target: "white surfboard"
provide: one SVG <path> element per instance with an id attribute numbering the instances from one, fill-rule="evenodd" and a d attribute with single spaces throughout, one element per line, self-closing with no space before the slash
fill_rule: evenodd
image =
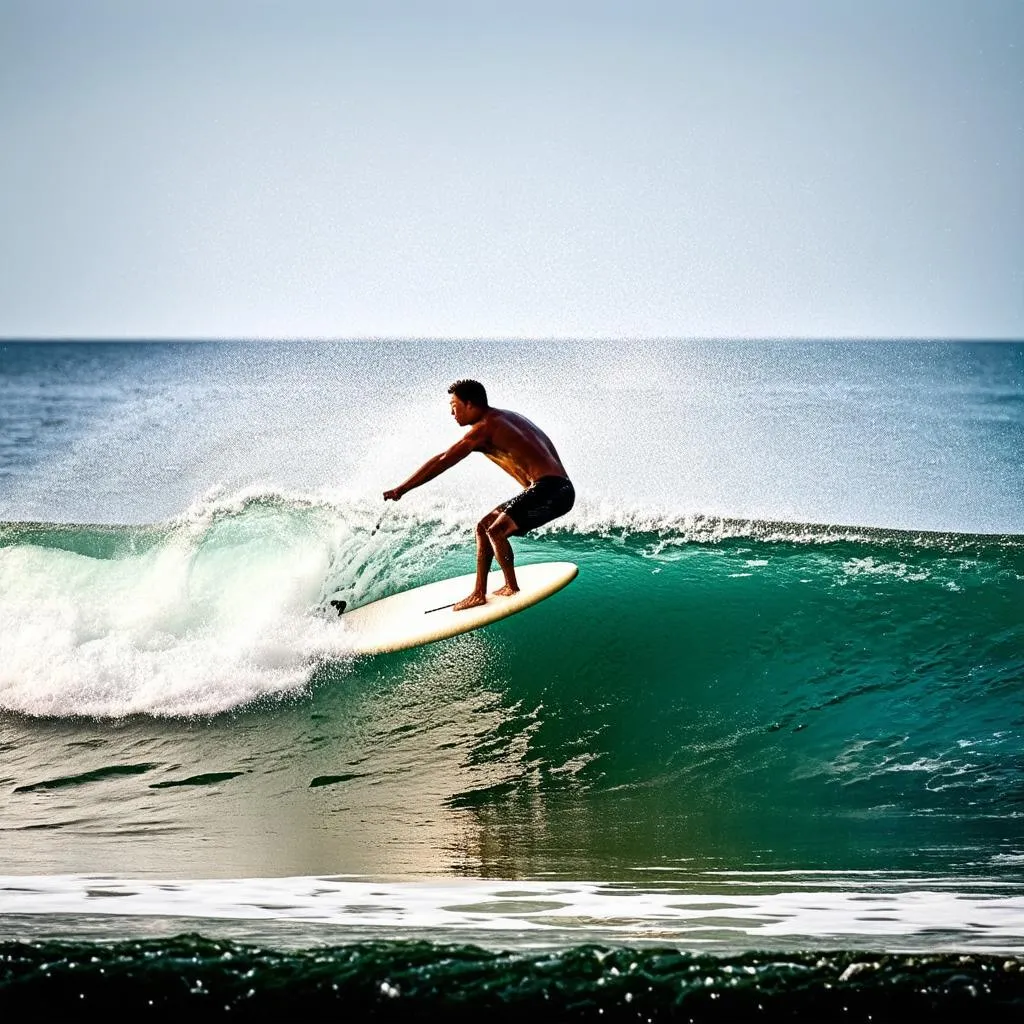
<path id="1" fill-rule="evenodd" d="M 515 571 L 520 590 L 512 596 L 495 596 L 490 592 L 504 585 L 503 573 L 495 571 L 489 575 L 486 604 L 455 612 L 451 606 L 467 596 L 473 589 L 475 573 L 418 587 L 342 613 L 341 618 L 346 630 L 353 637 L 353 649 L 359 654 L 374 654 L 397 651 L 433 642 L 476 629 L 530 607 L 564 587 L 576 577 L 579 567 L 566 561 L 517 566 Z"/>

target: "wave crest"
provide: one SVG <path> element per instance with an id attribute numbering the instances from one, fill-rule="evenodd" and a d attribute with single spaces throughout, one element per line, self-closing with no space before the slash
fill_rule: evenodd
<path id="1" fill-rule="evenodd" d="M 251 487 L 238 492 L 210 491 L 169 522 L 146 526 L 9 523 L 0 526 L 0 707 L 31 715 L 196 715 L 222 712 L 264 698 L 301 693 L 320 664 L 350 660 L 343 624 L 322 614 L 327 595 L 343 592 L 353 607 L 419 583 L 471 571 L 473 525 L 479 511 L 440 501 L 384 505 L 340 493 L 294 494 Z M 583 501 L 571 514 L 515 544 L 525 560 L 574 560 L 594 579 L 592 597 L 602 601 L 602 584 L 646 595 L 650 563 L 671 563 L 714 550 L 739 560 L 722 575 L 705 560 L 669 591 L 653 591 L 652 622 L 689 594 L 749 580 L 751 585 L 775 587 L 786 581 L 826 588 L 937 584 L 959 594 L 973 579 L 1020 584 L 1024 538 L 922 533 L 673 513 Z M 807 559 L 816 553 L 826 559 L 826 569 L 815 569 Z"/>

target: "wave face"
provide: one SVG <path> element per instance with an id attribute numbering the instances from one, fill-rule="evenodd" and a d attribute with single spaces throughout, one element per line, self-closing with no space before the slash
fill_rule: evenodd
<path id="1" fill-rule="evenodd" d="M 664 518 L 584 509 L 518 545 L 521 561 L 569 559 L 582 566 L 572 604 L 554 603 L 522 625 L 526 634 L 555 621 L 560 642 L 522 652 L 529 661 L 548 665 L 538 678 L 584 672 L 597 693 L 622 685 L 632 703 L 646 696 L 655 707 L 671 705 L 678 693 L 756 710 L 759 725 L 801 731 L 827 709 L 857 702 L 857 714 L 897 693 L 922 718 L 957 701 L 985 710 L 1021 673 L 1024 538 L 920 533 L 695 517 Z M 187 715 L 228 711 L 263 696 L 302 689 L 317 675 L 313 663 L 348 662 L 344 623 L 324 611 L 325 598 L 340 590 L 354 607 L 402 589 L 472 569 L 472 525 L 441 509 L 411 518 L 390 510 L 373 522 L 375 509 L 265 494 L 211 499 L 161 527 L 84 527 L 17 523 L 0 526 L 0 608 L 5 619 L 0 640 L 0 700 L 7 709 L 33 715 L 118 717 L 130 714 Z"/>
<path id="2" fill-rule="evenodd" d="M 337 692 L 364 696 L 385 678 L 424 675 L 437 695 L 478 687 L 498 695 L 494 720 L 464 744 L 463 773 L 448 797 L 450 807 L 478 810 L 518 789 L 545 794 L 620 794 L 642 818 L 684 812 L 697 792 L 703 808 L 804 806 L 858 813 L 893 807 L 929 820 L 974 820 L 1024 812 L 1024 538 L 921 533 L 688 517 L 668 520 L 580 507 L 566 520 L 517 543 L 520 561 L 572 560 L 581 567 L 577 582 L 550 601 L 483 631 L 400 655 L 355 660 L 348 652 L 344 622 L 323 612 L 325 596 L 343 589 L 355 606 L 415 584 L 469 571 L 472 564 L 472 524 L 442 509 L 411 517 L 397 508 L 379 521 L 379 509 L 267 494 L 209 500 L 160 528 L 8 525 L 0 530 L 0 705 L 9 712 L 52 719 L 207 716 L 230 712 L 273 716 L 282 704 L 329 707 Z M 395 747 L 394 761 L 378 751 L 373 769 L 320 771 L 309 761 L 309 787 L 328 787 L 360 776 L 379 782 L 398 770 L 405 752 Z M 363 728 L 387 740 L 394 708 L 363 706 Z M 79 781 L 75 771 L 40 780 L 38 775 L 21 786 Z"/>

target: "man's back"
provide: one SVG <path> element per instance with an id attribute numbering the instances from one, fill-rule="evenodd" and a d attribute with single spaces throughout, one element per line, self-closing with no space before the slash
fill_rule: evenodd
<path id="1" fill-rule="evenodd" d="M 552 442 L 543 431 L 525 417 L 512 411 L 490 408 L 481 421 L 482 438 L 479 450 L 525 487 L 544 477 L 550 476 L 567 477 L 565 469 Z"/>

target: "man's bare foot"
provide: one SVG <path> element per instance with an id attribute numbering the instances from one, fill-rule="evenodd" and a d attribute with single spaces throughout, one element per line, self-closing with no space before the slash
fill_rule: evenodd
<path id="1" fill-rule="evenodd" d="M 486 603 L 486 595 L 481 593 L 473 593 L 466 598 L 456 603 L 452 606 L 454 611 L 464 610 L 470 608 L 482 605 Z"/>
<path id="2" fill-rule="evenodd" d="M 518 587 L 514 588 L 506 584 L 506 585 L 493 592 L 493 596 L 511 596 L 518 592 Z"/>

